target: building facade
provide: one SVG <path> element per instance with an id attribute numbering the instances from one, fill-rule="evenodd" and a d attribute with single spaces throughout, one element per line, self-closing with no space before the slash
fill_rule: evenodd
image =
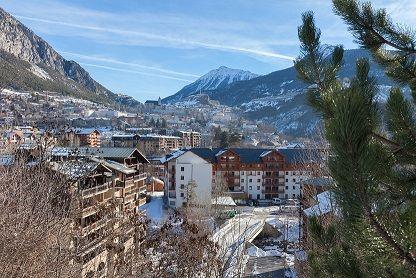
<path id="1" fill-rule="evenodd" d="M 270 200 L 274 198 L 300 198 L 300 183 L 311 175 L 308 169 L 303 167 L 308 164 L 300 156 L 305 150 L 293 149 L 278 150 L 274 149 L 245 149 L 241 148 L 221 149 L 195 148 L 187 150 L 180 150 L 166 156 L 163 160 L 165 167 L 165 193 L 169 206 L 180 207 L 185 203 L 184 199 L 185 193 L 180 189 L 187 189 L 187 184 L 194 182 L 200 187 L 197 192 L 211 192 L 208 199 L 215 194 L 232 196 L 235 201 L 244 203 L 248 200 Z"/>
<path id="2" fill-rule="evenodd" d="M 65 155 L 65 151 L 55 152 L 55 158 L 50 160 L 54 169 L 70 177 L 73 181 L 71 193 L 76 203 L 76 212 L 73 221 L 74 237 L 71 244 L 75 254 L 74 264 L 80 264 L 80 277 L 100 277 L 115 276 L 108 273 L 117 273 L 117 261 L 129 262 L 134 254 L 135 248 L 139 248 L 144 235 L 144 227 L 135 222 L 140 215 L 139 208 L 146 203 L 146 187 L 145 182 L 147 175 L 144 165 L 148 163 L 147 159 L 135 148 L 108 148 L 87 150 L 82 148 L 76 155 Z"/>

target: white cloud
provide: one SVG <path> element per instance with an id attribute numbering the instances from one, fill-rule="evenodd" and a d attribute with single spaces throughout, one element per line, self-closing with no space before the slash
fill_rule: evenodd
<path id="1" fill-rule="evenodd" d="M 182 81 L 188 83 L 193 82 L 193 80 L 192 80 L 181 78 L 158 74 L 133 70 L 123 68 L 119 68 L 102 65 L 88 63 L 80 62 L 82 63 L 78 63 L 83 66 L 87 66 L 99 68 L 114 71 L 123 72 L 136 74 L 149 76 L 162 78 L 167 79 Z"/>
<path id="2" fill-rule="evenodd" d="M 68 36 L 81 36 L 104 43 L 127 45 L 150 46 L 180 48 L 202 48 L 241 53 L 253 56 L 276 59 L 293 60 L 292 56 L 275 51 L 276 46 L 298 45 L 297 41 L 289 38 L 287 30 L 293 27 L 265 22 L 258 18 L 253 18 L 249 22 L 241 20 L 230 20 L 210 18 L 188 14 L 135 12 L 120 14 L 93 10 L 56 2 L 48 2 L 41 4 L 36 4 L 25 2 L 21 5 L 14 4 L 12 10 L 17 18 L 37 23 L 37 30 L 45 33 Z"/>
<path id="3" fill-rule="evenodd" d="M 190 77 L 195 77 L 199 78 L 201 76 L 193 74 L 181 72 L 177 71 L 169 70 L 159 67 L 151 66 L 135 63 L 121 61 L 113 58 L 103 57 L 99 57 L 92 55 L 85 55 L 77 53 L 70 52 L 64 51 L 59 51 L 59 53 L 82 59 L 87 60 L 102 62 L 132 67 L 140 68 L 149 70 L 156 71 L 163 73 Z"/>

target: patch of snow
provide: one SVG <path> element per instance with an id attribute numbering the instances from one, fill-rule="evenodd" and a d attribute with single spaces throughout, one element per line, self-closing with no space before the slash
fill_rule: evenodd
<path id="1" fill-rule="evenodd" d="M 31 64 L 30 72 L 31 72 L 37 76 L 43 79 L 47 80 L 51 80 L 51 78 L 47 72 L 35 64 Z"/>

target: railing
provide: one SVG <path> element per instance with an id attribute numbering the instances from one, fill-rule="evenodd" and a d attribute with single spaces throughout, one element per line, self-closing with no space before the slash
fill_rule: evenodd
<path id="1" fill-rule="evenodd" d="M 134 181 L 137 181 L 142 180 L 147 178 L 147 173 L 141 173 L 143 174 L 135 175 L 134 177 Z"/>
<path id="2" fill-rule="evenodd" d="M 131 201 L 135 198 L 135 194 L 132 194 L 124 197 L 124 202 L 126 203 Z"/>
<path id="3" fill-rule="evenodd" d="M 104 218 L 104 219 L 99 220 L 83 228 L 82 229 L 82 235 L 84 236 L 104 226 L 108 223 L 109 220 Z"/>
<path id="4" fill-rule="evenodd" d="M 87 189 L 81 191 L 81 196 L 84 197 L 88 195 L 93 195 L 103 192 L 101 191 L 106 191 L 110 186 L 111 188 L 112 182 L 107 182 L 101 185 L 97 186 Z"/>
<path id="5" fill-rule="evenodd" d="M 145 198 L 141 198 L 137 200 L 136 201 L 136 206 L 140 206 L 139 207 L 145 204 L 146 204 L 146 198 L 144 197 Z"/>
<path id="6" fill-rule="evenodd" d="M 140 187 L 139 188 L 138 192 L 141 193 L 145 192 L 147 190 L 147 186 L 145 185 L 144 185 Z"/>

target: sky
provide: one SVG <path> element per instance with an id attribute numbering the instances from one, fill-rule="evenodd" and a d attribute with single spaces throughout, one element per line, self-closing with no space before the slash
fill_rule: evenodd
<path id="1" fill-rule="evenodd" d="M 94 79 L 115 93 L 124 93 L 142 101 L 171 95 L 209 71 L 222 66 L 247 70 L 259 74 L 265 74 L 292 66 L 293 60 L 299 53 L 299 43 L 297 37 L 297 28 L 300 24 L 302 11 L 314 10 L 317 24 L 322 29 L 322 42 L 329 44 L 342 44 L 346 49 L 357 48 L 343 21 L 333 14 L 330 0 L 160 0 L 73 0 L 69 1 L 59 0 L 0 0 L 0 6 L 10 13 L 45 40 L 66 59 L 76 61 L 86 69 Z M 416 0 L 372 0 L 374 6 L 385 8 L 395 21 L 411 26 L 416 24 Z"/>

